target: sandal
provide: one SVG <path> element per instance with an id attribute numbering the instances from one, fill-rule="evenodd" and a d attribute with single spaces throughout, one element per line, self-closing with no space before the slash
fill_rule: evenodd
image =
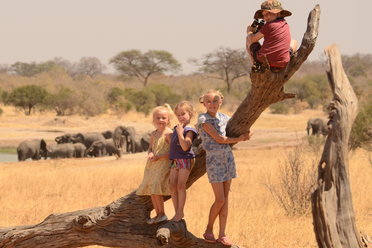
<path id="1" fill-rule="evenodd" d="M 218 242 L 226 246 L 231 246 L 234 244 L 225 236 L 222 237 L 217 239 L 217 243 Z"/>
<path id="2" fill-rule="evenodd" d="M 213 234 L 214 233 L 205 233 L 203 234 L 204 240 L 208 243 L 216 243 L 216 240 Z"/>

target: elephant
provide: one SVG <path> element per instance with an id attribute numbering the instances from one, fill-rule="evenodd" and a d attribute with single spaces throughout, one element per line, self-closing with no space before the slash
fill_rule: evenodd
<path id="1" fill-rule="evenodd" d="M 104 140 L 100 140 L 93 142 L 93 144 L 89 147 L 87 151 L 88 155 L 94 156 L 97 157 L 108 155 L 110 156 L 116 154 L 114 155 L 120 156 L 119 151 L 114 144 L 113 139 L 106 139 Z"/>
<path id="2" fill-rule="evenodd" d="M 150 144 L 150 140 L 151 132 L 148 132 L 144 134 L 141 138 L 140 143 L 142 150 L 143 151 L 147 151 L 149 148 Z"/>
<path id="3" fill-rule="evenodd" d="M 72 142 L 75 143 L 81 143 L 85 145 L 85 147 L 89 148 L 92 144 L 95 141 L 99 140 L 103 140 L 105 139 L 103 135 L 100 133 L 78 133 L 71 137 Z"/>
<path id="4" fill-rule="evenodd" d="M 74 148 L 74 157 L 78 158 L 85 157 L 86 157 L 86 151 L 87 149 L 85 145 L 81 143 L 75 143 L 73 144 Z"/>
<path id="5" fill-rule="evenodd" d="M 100 157 L 105 156 L 107 152 L 106 151 L 106 144 L 105 140 L 96 140 L 98 141 L 94 141 L 91 146 L 87 149 L 87 155 L 96 157 Z"/>
<path id="6" fill-rule="evenodd" d="M 17 150 L 18 160 L 20 161 L 24 161 L 29 158 L 33 160 L 37 160 L 41 159 L 41 157 L 47 158 L 47 145 L 44 139 L 30 139 L 28 140 L 23 141 L 18 145 Z"/>
<path id="7" fill-rule="evenodd" d="M 319 118 L 312 118 L 308 120 L 306 129 L 307 131 L 307 135 L 310 135 L 310 130 L 312 130 L 312 131 L 311 135 L 315 135 L 319 136 L 321 134 L 324 136 L 328 135 L 328 130 L 327 121 Z"/>
<path id="8" fill-rule="evenodd" d="M 102 132 L 102 136 L 103 135 L 105 139 L 111 139 L 113 136 L 113 132 L 109 130 Z"/>
<path id="9" fill-rule="evenodd" d="M 135 128 L 131 126 L 127 127 L 123 126 L 120 126 L 116 127 L 113 133 L 113 138 L 115 146 L 120 150 L 123 148 L 124 142 L 126 143 L 126 152 L 129 153 L 135 153 L 135 134 L 136 136 Z"/>
<path id="10" fill-rule="evenodd" d="M 50 159 L 63 158 L 73 158 L 75 155 L 75 149 L 74 144 L 68 143 L 64 143 L 62 144 L 55 144 L 47 147 L 48 153 L 48 157 L 52 158 Z"/>
<path id="11" fill-rule="evenodd" d="M 57 144 L 68 143 L 73 143 L 72 139 L 74 135 L 77 135 L 75 134 L 64 134 L 64 135 L 56 137 L 55 140 Z"/>

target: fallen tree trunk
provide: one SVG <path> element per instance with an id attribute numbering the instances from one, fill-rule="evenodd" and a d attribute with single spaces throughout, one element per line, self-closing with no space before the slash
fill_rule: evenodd
<path id="1" fill-rule="evenodd" d="M 333 100 L 329 106 L 330 114 L 330 119 L 328 123 L 330 131 L 326 141 L 321 159 L 318 166 L 318 188 L 312 193 L 312 210 L 315 234 L 319 248 L 351 248 L 362 247 L 361 239 L 356 227 L 349 180 L 348 157 L 348 144 L 351 128 L 357 114 L 357 108 L 358 102 L 356 96 L 344 71 L 339 52 L 334 44 L 325 50 L 329 63 L 329 69 L 327 73 L 330 85 L 333 92 Z"/>
<path id="2" fill-rule="evenodd" d="M 225 247 L 220 244 L 211 245 L 189 233 L 184 222 L 168 222 L 163 226 L 146 224 L 146 219 L 150 217 L 150 212 L 153 208 L 149 196 L 138 196 L 133 192 L 106 206 L 61 214 L 52 214 L 39 224 L 32 226 L 23 226 L 4 228 L 0 229 L 0 248 L 7 248 L 15 247 L 22 248 L 81 247 L 91 245 L 96 245 L 116 247 L 136 248 L 155 247 L 159 245 L 182 248 L 187 247 L 201 248 L 206 247 Z M 307 58 L 315 45 L 318 32 L 320 9 L 318 5 L 309 14 L 307 30 L 303 38 L 301 46 L 290 62 L 285 71 L 274 73 L 267 71 L 263 73 L 251 73 L 252 88 L 247 97 L 242 103 L 233 116 L 227 127 L 228 135 L 237 136 L 247 131 L 263 111 L 271 104 L 295 96 L 283 92 L 283 86 Z M 187 185 L 188 188 L 205 173 L 205 152 L 200 148 L 197 153 L 196 164 L 190 175 Z"/>

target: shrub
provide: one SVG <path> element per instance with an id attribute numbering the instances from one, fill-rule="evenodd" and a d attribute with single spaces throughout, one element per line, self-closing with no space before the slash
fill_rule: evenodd
<path id="1" fill-rule="evenodd" d="M 173 93 L 171 87 L 168 86 L 163 84 L 153 84 L 148 87 L 148 90 L 154 95 L 155 99 L 155 105 L 158 106 L 162 105 L 166 103 L 171 104 L 169 105 L 174 105 L 180 101 L 182 97 L 180 95 Z"/>
<path id="2" fill-rule="evenodd" d="M 35 85 L 25 85 L 27 86 L 22 86 L 15 89 L 7 96 L 6 97 L 6 103 L 9 104 L 16 106 L 14 107 L 19 107 L 23 109 L 26 115 L 30 115 L 32 110 L 36 107 L 35 106 L 39 104 L 39 105 L 43 104 L 48 94 L 47 90 L 39 86 Z"/>
<path id="3" fill-rule="evenodd" d="M 1 107 L 0 110 L 0 117 L 3 113 L 3 111 Z"/>
<path id="4" fill-rule="evenodd" d="M 372 150 L 372 129 L 371 125 L 372 121 L 372 100 L 369 100 L 361 109 L 356 118 L 353 124 L 353 125 L 350 136 L 349 143 L 349 149 L 354 150 L 359 147 L 363 148 L 367 150 Z"/>
<path id="5" fill-rule="evenodd" d="M 289 107 L 287 103 L 283 102 L 278 102 L 276 103 L 271 105 L 270 108 L 271 112 L 274 114 L 287 114 L 289 111 Z"/>
<path id="6" fill-rule="evenodd" d="M 280 162 L 279 168 L 278 179 L 277 183 L 272 182 L 269 175 L 265 175 L 266 181 L 264 184 L 272 195 L 274 199 L 285 211 L 289 216 L 301 216 L 309 213 L 311 208 L 311 194 L 315 186 L 317 177 L 315 168 L 317 163 L 316 161 L 307 159 L 305 145 L 302 143 L 294 148 L 294 150 L 287 153 L 284 162 Z"/>
<path id="7" fill-rule="evenodd" d="M 126 89 L 125 92 L 125 97 L 133 104 L 137 112 L 142 112 L 146 115 L 148 115 L 153 107 L 155 106 L 155 97 L 151 92 L 146 90 L 142 91 L 137 91 L 133 89 Z"/>
<path id="8" fill-rule="evenodd" d="M 56 110 L 57 116 L 59 116 L 70 115 L 75 113 L 78 106 L 80 100 L 77 94 L 70 89 L 65 87 L 61 87 L 58 91 L 58 92 L 54 94 L 50 94 L 46 99 L 46 105 L 50 108 L 52 108 L 55 112 Z"/>

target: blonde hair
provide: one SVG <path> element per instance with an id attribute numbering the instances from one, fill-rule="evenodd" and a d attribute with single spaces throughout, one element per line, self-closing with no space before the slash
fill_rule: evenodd
<path id="1" fill-rule="evenodd" d="M 171 121 L 173 112 L 169 104 L 165 103 L 164 105 L 155 107 L 152 112 L 152 120 L 154 124 L 154 117 L 155 113 L 162 112 L 162 111 L 167 112 L 168 116 L 168 121 L 167 126 L 170 127 L 171 125 Z"/>
<path id="2" fill-rule="evenodd" d="M 174 109 L 174 113 L 177 113 L 177 110 L 183 108 L 181 109 L 185 110 L 190 116 L 191 119 L 194 115 L 194 109 L 192 105 L 189 101 L 182 101 L 180 102 L 176 105 Z"/>
<path id="3" fill-rule="evenodd" d="M 220 97 L 220 98 L 222 101 L 224 97 L 222 93 L 218 90 L 211 89 L 209 90 L 204 94 L 199 97 L 199 101 L 200 103 L 204 103 L 204 99 L 205 95 L 207 95 L 211 93 L 213 93 Z"/>

